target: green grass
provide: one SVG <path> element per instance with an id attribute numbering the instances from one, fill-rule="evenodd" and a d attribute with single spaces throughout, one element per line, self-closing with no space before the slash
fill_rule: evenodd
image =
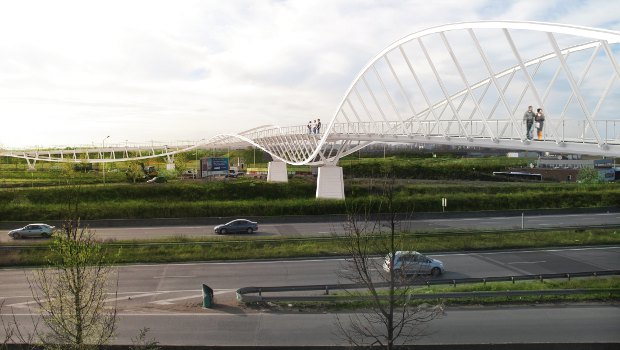
<path id="1" fill-rule="evenodd" d="M 347 252 L 343 239 L 337 237 L 298 239 L 279 238 L 275 239 L 226 237 L 206 241 L 204 240 L 174 237 L 168 240 L 157 240 L 151 245 L 137 245 L 146 241 L 107 241 L 104 247 L 111 253 L 117 253 L 121 244 L 117 262 L 122 264 L 133 263 L 160 263 L 198 261 L 219 261 L 247 259 L 268 259 L 337 256 L 343 256 Z M 401 250 L 416 250 L 428 253 L 443 251 L 453 251 L 520 248 L 539 248 L 553 246 L 571 246 L 620 244 L 620 229 L 594 229 L 592 230 L 563 230 L 481 233 L 477 232 L 419 234 L 404 234 L 399 240 Z M 0 256 L 0 266 L 37 266 L 46 264 L 48 251 L 34 246 L 17 250 L 5 250 Z M 185 243 L 178 245 L 157 244 L 167 242 Z M 372 252 L 379 255 L 386 254 L 378 249 Z M 48 242 L 44 241 L 39 244 L 44 246 Z"/>
<path id="2" fill-rule="evenodd" d="M 371 202 L 376 204 L 369 210 L 378 211 L 383 186 L 377 181 L 354 181 L 346 184 L 347 204 L 343 201 L 315 199 L 315 185 L 312 179 L 294 179 L 287 183 L 271 183 L 250 179 L 230 181 L 194 182 L 173 182 L 165 184 L 125 184 L 62 186 L 0 190 L 0 218 L 11 220 L 61 220 L 68 216 L 69 204 L 78 201 L 78 215 L 83 219 L 191 217 L 226 216 L 266 216 L 343 214 L 347 212 L 347 205 L 358 205 Z M 524 184 L 469 182 L 412 183 L 402 180 L 397 183 L 395 190 L 394 209 L 400 212 L 441 212 L 441 198 L 448 198 L 448 211 L 518 210 L 548 208 L 620 207 L 620 184 L 612 183 L 584 186 L 573 184 Z"/>
<path id="3" fill-rule="evenodd" d="M 463 179 L 481 179 L 480 174 L 489 174 L 495 170 L 504 170 L 509 167 L 523 165 L 524 159 L 500 157 L 473 159 L 443 156 L 439 158 L 401 155 L 387 158 L 345 159 L 342 164 L 346 176 L 345 192 L 348 203 L 315 199 L 316 181 L 313 177 L 296 178 L 285 184 L 268 183 L 260 180 L 242 179 L 231 181 L 192 181 L 172 180 L 166 184 L 130 184 L 126 181 L 122 163 L 109 164 L 109 169 L 118 170 L 106 174 L 107 185 L 103 186 L 101 172 L 74 172 L 70 166 L 39 162 L 37 171 L 26 171 L 26 164 L 0 157 L 0 212 L 2 220 L 61 220 L 69 216 L 70 203 L 78 203 L 77 212 L 71 211 L 71 215 L 77 215 L 84 219 L 117 219 L 226 216 L 267 216 L 345 214 L 348 206 L 371 202 L 379 204 L 384 187 L 381 182 L 368 176 L 380 177 L 388 170 L 398 177 L 395 188 L 394 209 L 400 212 L 438 212 L 442 210 L 441 199 L 448 198 L 448 211 L 522 210 L 556 208 L 620 207 L 620 183 L 609 183 L 585 186 L 572 183 L 528 183 L 484 181 L 463 181 Z M 245 159 L 254 151 L 247 149 L 231 154 Z M 196 166 L 192 156 L 184 165 L 190 169 Z M 145 163 L 163 169 L 165 164 L 151 161 Z M 301 167 L 297 169 L 307 171 L 309 167 Z M 380 209 L 376 206 L 368 209 L 375 211 Z M 431 182 L 420 179 L 435 179 Z"/>

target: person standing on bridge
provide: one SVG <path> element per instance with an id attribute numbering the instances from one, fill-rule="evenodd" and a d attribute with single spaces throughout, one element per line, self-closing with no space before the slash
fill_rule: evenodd
<path id="1" fill-rule="evenodd" d="M 308 134 L 312 134 L 312 121 L 309 121 L 307 125 L 308 130 Z"/>
<path id="2" fill-rule="evenodd" d="M 537 133 L 538 140 L 542 140 L 543 132 L 543 125 L 545 120 L 545 116 L 542 109 L 538 107 L 537 112 L 535 118 Z"/>
<path id="3" fill-rule="evenodd" d="M 533 129 L 532 128 L 535 118 L 535 113 L 533 112 L 533 108 L 532 106 L 528 106 L 528 108 L 523 117 L 523 120 L 526 124 L 526 136 L 528 140 L 532 140 Z"/>
<path id="4" fill-rule="evenodd" d="M 320 129 L 322 124 L 321 123 L 320 119 L 317 119 L 316 128 L 316 133 L 319 134 L 320 134 Z"/>

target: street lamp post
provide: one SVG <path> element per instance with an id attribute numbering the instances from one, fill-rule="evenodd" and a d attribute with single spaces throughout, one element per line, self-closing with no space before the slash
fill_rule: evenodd
<path id="1" fill-rule="evenodd" d="M 105 140 L 109 138 L 111 136 L 108 136 L 102 140 L 102 155 L 104 159 L 105 157 Z M 105 186 L 105 161 L 102 162 L 103 176 L 103 183 Z"/>

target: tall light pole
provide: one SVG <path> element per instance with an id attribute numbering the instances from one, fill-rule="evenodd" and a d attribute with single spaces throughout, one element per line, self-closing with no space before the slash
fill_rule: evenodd
<path id="1" fill-rule="evenodd" d="M 102 155 L 104 159 L 105 157 L 105 140 L 109 138 L 111 136 L 108 136 L 102 140 Z M 105 162 L 106 161 L 102 162 L 103 174 L 103 183 L 105 186 Z"/>

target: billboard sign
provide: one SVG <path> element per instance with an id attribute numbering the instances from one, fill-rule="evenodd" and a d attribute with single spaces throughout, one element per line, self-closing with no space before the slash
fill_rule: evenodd
<path id="1" fill-rule="evenodd" d="M 207 171 L 224 171 L 228 172 L 229 168 L 228 158 L 218 158 L 211 157 L 207 158 Z"/>
<path id="2" fill-rule="evenodd" d="M 204 158 L 200 160 L 201 177 L 207 177 L 211 175 L 224 175 L 228 174 L 229 166 L 229 159 L 220 157 L 207 157 L 209 158 Z"/>

